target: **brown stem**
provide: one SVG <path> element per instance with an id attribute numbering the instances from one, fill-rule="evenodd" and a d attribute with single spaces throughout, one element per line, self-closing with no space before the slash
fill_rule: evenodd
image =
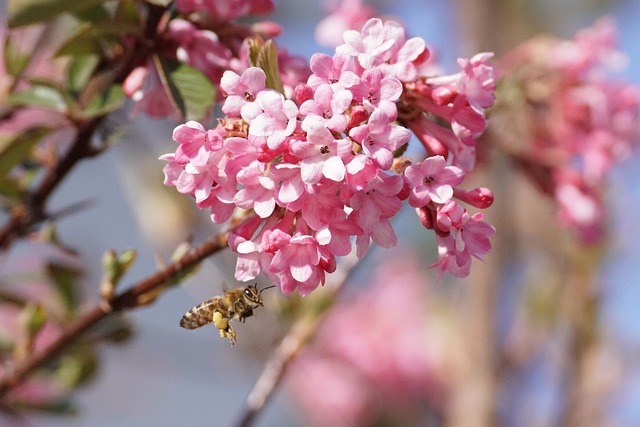
<path id="1" fill-rule="evenodd" d="M 77 133 L 71 147 L 54 168 L 50 169 L 35 190 L 27 195 L 21 204 L 12 210 L 8 220 L 0 230 L 0 251 L 6 251 L 11 245 L 15 239 L 28 233 L 31 227 L 47 218 L 46 211 L 46 203 L 49 197 L 57 187 L 78 162 L 99 152 L 91 147 L 92 138 L 107 116 L 101 116 L 87 121 L 74 121 Z M 122 56 L 118 58 L 117 62 L 107 65 L 111 78 L 102 80 L 100 74 L 95 76 L 99 91 L 105 91 L 114 83 L 122 83 L 138 63 L 145 58 L 135 43 L 130 49 L 126 50 Z M 159 22 L 166 12 L 166 8 L 148 5 L 148 15 L 145 24 L 145 37 L 152 40 L 156 38 L 156 30 Z M 91 82 L 84 89 L 90 92 L 97 90 Z M 81 94 L 78 99 L 82 99 L 86 96 Z"/>
<path id="2" fill-rule="evenodd" d="M 589 388 L 590 379 L 594 376 L 589 363 L 597 349 L 599 343 L 598 330 L 598 314 L 599 298 L 594 281 L 596 274 L 595 268 L 590 266 L 599 264 L 582 260 L 583 266 L 575 259 L 565 260 L 568 265 L 561 299 L 562 305 L 562 312 L 567 318 L 569 336 L 567 346 L 567 350 L 563 366 L 565 404 L 558 425 L 573 427 L 602 425 L 602 406 L 600 401 L 594 397 L 594 391 Z"/>
<path id="3" fill-rule="evenodd" d="M 76 164 L 91 153 L 90 147 L 93 134 L 105 118 L 99 118 L 78 126 L 78 133 L 71 147 L 64 157 L 47 173 L 36 190 L 27 196 L 21 205 L 12 210 L 10 217 L 0 231 L 0 250 L 6 251 L 15 239 L 28 233 L 31 226 L 41 221 L 46 217 L 45 206 L 47 199 Z"/>
<path id="4" fill-rule="evenodd" d="M 186 270 L 194 266 L 209 256 L 227 247 L 227 238 L 229 230 L 223 231 L 191 250 L 179 259 L 155 273 L 131 286 L 129 290 L 117 295 L 110 301 L 102 301 L 66 327 L 58 338 L 48 346 L 40 351 L 19 362 L 13 369 L 6 372 L 0 379 L 0 397 L 4 396 L 15 387 L 20 384 L 35 370 L 51 360 L 72 343 L 79 339 L 86 331 L 103 319 L 113 313 L 127 309 L 141 306 L 149 302 L 149 295 L 154 293 L 169 282 L 178 277 Z"/>

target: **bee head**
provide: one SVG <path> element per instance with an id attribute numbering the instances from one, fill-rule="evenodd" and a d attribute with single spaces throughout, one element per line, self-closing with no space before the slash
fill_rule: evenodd
<path id="1" fill-rule="evenodd" d="M 275 287 L 275 285 L 270 286 L 266 287 L 261 290 L 257 290 L 257 284 L 253 284 L 255 285 L 250 285 L 245 288 L 243 292 L 243 296 L 249 301 L 254 304 L 261 306 L 263 306 L 263 302 L 261 298 L 261 294 L 264 290 L 269 289 Z"/>

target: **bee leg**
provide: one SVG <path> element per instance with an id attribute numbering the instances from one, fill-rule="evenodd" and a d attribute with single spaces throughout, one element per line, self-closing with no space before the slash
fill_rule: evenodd
<path id="1" fill-rule="evenodd" d="M 235 329 L 230 325 L 228 325 L 226 329 L 220 329 L 220 336 L 223 338 L 229 338 L 230 340 L 231 346 L 234 346 L 237 341 L 237 335 Z"/>
<path id="2" fill-rule="evenodd" d="M 225 332 L 224 330 L 226 337 L 227 337 L 231 340 L 230 341 L 231 346 L 234 346 L 237 341 L 237 336 L 236 332 L 232 326 L 230 324 Z"/>
<path id="3" fill-rule="evenodd" d="M 253 315 L 253 311 L 252 309 L 248 309 L 244 315 L 240 316 L 239 320 L 244 323 L 246 320 L 246 318 L 250 317 Z"/>
<path id="4" fill-rule="evenodd" d="M 237 339 L 237 335 L 233 327 L 229 324 L 229 320 L 223 316 L 220 311 L 215 311 L 213 315 L 213 322 L 215 326 L 219 329 L 220 335 L 222 338 L 229 337 L 232 347 L 236 343 Z"/>

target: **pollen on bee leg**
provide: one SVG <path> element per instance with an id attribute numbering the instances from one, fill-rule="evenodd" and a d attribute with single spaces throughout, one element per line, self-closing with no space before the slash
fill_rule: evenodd
<path id="1" fill-rule="evenodd" d="M 224 318 L 221 312 L 217 311 L 215 311 L 213 315 L 213 322 L 217 329 L 218 328 L 221 332 L 221 333 L 227 329 L 229 325 L 228 320 Z"/>

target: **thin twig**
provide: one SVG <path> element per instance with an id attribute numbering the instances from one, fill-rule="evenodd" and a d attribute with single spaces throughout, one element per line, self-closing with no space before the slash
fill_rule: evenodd
<path id="1" fill-rule="evenodd" d="M 129 290 L 117 295 L 110 301 L 102 300 L 70 324 L 64 329 L 58 338 L 45 348 L 21 361 L 12 369 L 7 370 L 4 375 L 0 377 L 0 398 L 20 384 L 35 370 L 51 360 L 72 343 L 79 339 L 86 331 L 103 319 L 113 313 L 143 305 L 149 302 L 149 295 L 154 293 L 189 269 L 211 255 L 227 247 L 227 238 L 229 230 L 224 230 L 188 252 L 178 260 L 131 286 Z"/>
<path id="2" fill-rule="evenodd" d="M 75 138 L 71 144 L 69 149 L 55 166 L 46 173 L 36 189 L 26 195 L 21 204 L 12 210 L 8 219 L 0 230 L 0 251 L 6 251 L 16 239 L 28 233 L 33 226 L 48 218 L 46 211 L 46 203 L 49 197 L 73 168 L 83 159 L 93 156 L 99 152 L 90 146 L 96 130 L 100 127 L 107 116 L 105 115 L 88 120 L 77 121 L 70 118 L 77 130 Z M 126 50 L 123 55 L 116 63 L 108 64 L 111 79 L 99 82 L 100 86 L 104 92 L 114 83 L 122 83 L 139 62 L 145 58 L 140 54 L 141 50 L 134 47 Z M 145 36 L 152 41 L 156 36 L 156 27 L 166 11 L 165 7 L 148 5 L 148 15 L 145 25 Z M 84 90 L 91 91 L 96 89 L 89 83 Z M 81 93 L 79 99 L 84 98 Z M 98 81 L 100 76 L 96 75 Z"/>
<path id="3" fill-rule="evenodd" d="M 314 314 L 306 314 L 294 322 L 288 333 L 274 351 L 264 367 L 262 372 L 248 396 L 246 402 L 246 406 L 236 427 L 247 427 L 251 426 L 277 388 L 284 376 L 289 365 L 294 359 L 299 351 L 310 341 L 328 310 Z M 331 295 L 335 296 L 342 288 L 351 276 L 360 260 L 353 253 L 344 258 L 338 269 L 333 274 L 334 284 Z"/>

